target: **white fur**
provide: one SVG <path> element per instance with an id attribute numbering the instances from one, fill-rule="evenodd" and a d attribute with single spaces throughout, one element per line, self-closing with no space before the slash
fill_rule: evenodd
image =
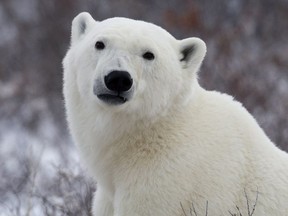
<path id="1" fill-rule="evenodd" d="M 245 108 L 231 97 L 217 92 L 206 91 L 197 84 L 197 72 L 205 55 L 206 45 L 201 39 L 191 38 L 180 41 L 161 28 L 149 23 L 123 18 L 111 18 L 98 23 L 87 13 L 82 13 L 73 20 L 71 46 L 64 60 L 64 95 L 68 121 L 72 136 L 77 144 L 82 158 L 97 182 L 97 189 L 93 206 L 93 215 L 98 216 L 184 216 L 182 206 L 188 216 L 192 204 L 199 215 L 205 215 L 206 201 L 208 201 L 208 216 L 229 215 L 231 213 L 239 215 L 238 207 L 243 215 L 247 215 L 247 202 L 244 191 L 249 199 L 251 213 L 258 192 L 258 199 L 253 216 L 288 216 L 288 155 L 280 150 L 272 143 Z M 132 99 L 121 105 L 108 105 L 100 101 L 93 93 L 94 79 L 102 79 L 105 74 L 114 69 L 127 70 L 134 80 L 134 91 Z M 142 54 L 148 50 L 155 54 L 155 60 L 149 61 L 142 58 Z M 188 58 L 180 61 L 183 57 L 181 51 L 188 47 L 193 47 L 193 51 Z M 105 42 L 105 49 L 100 51 L 95 49 L 94 44 L 100 40 Z"/>

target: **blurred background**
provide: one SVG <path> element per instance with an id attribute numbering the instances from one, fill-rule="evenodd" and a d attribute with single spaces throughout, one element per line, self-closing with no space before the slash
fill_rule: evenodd
<path id="1" fill-rule="evenodd" d="M 247 109 L 252 113 L 268 135 L 282 149 L 288 151 L 288 0 L 184 0 L 180 1 L 174 0 L 159 1 L 147 0 L 81 0 L 0 0 L 0 215 L 54 215 L 89 215 L 91 194 L 96 187 L 81 168 L 75 147 L 70 138 L 66 127 L 62 93 L 62 67 L 61 62 L 69 46 L 71 21 L 80 12 L 89 11 L 95 19 L 100 20 L 115 16 L 122 16 L 152 22 L 165 28 L 178 39 L 194 36 L 202 38 L 207 43 L 208 51 L 199 75 L 201 85 L 210 90 L 218 90 L 230 94 L 242 102 Z"/>

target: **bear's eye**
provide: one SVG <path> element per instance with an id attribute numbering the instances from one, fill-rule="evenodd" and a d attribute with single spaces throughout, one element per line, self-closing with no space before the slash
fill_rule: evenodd
<path id="1" fill-rule="evenodd" d="M 153 60 L 155 58 L 154 54 L 148 51 L 149 52 L 144 53 L 142 57 L 147 60 Z"/>
<path id="2" fill-rule="evenodd" d="M 103 50 L 105 48 L 105 44 L 101 41 L 97 41 L 95 45 L 95 48 L 98 50 Z"/>

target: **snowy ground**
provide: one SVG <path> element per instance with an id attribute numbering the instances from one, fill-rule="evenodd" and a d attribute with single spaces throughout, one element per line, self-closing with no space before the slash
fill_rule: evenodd
<path id="1" fill-rule="evenodd" d="M 74 146 L 69 138 L 68 134 L 60 134 L 57 130 L 58 126 L 51 119 L 46 109 L 46 114 L 41 117 L 42 121 L 37 129 L 37 133 L 29 131 L 16 121 L 0 121 L 0 165 L 0 215 L 3 216 L 33 215 L 37 216 L 46 215 L 89 215 L 91 195 L 94 190 L 94 186 L 91 180 L 86 177 L 79 164 L 79 159 Z"/>

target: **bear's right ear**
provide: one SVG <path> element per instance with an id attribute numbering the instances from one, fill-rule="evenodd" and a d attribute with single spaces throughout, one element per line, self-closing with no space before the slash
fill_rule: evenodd
<path id="1" fill-rule="evenodd" d="M 82 36 L 86 34 L 93 25 L 96 22 L 88 12 L 82 12 L 75 17 L 72 22 L 71 42 L 71 45 L 75 44 Z"/>

